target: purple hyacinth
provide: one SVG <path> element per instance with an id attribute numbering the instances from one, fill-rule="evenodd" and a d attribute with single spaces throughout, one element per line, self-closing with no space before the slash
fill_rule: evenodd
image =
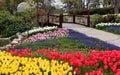
<path id="1" fill-rule="evenodd" d="M 69 29 L 69 34 L 68 39 L 73 40 L 78 40 L 82 43 L 83 43 L 89 47 L 97 47 L 98 46 L 102 48 L 116 49 L 120 49 L 120 47 L 118 47 L 114 45 L 107 43 L 98 39 L 87 36 L 84 34 L 78 32 L 72 31 L 74 30 Z"/>

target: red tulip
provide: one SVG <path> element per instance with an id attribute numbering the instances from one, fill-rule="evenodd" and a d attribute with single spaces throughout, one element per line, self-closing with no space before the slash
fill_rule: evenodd
<path id="1" fill-rule="evenodd" d="M 16 55 L 17 52 L 14 50 L 10 50 L 11 55 Z"/>
<path id="2" fill-rule="evenodd" d="M 108 68 L 108 66 L 106 65 L 104 65 L 104 69 L 107 70 Z"/>
<path id="3" fill-rule="evenodd" d="M 80 72 L 78 68 L 75 68 L 74 71 L 76 74 L 80 75 Z"/>
<path id="4" fill-rule="evenodd" d="M 21 53 L 18 54 L 19 57 L 23 57 L 23 54 Z"/>

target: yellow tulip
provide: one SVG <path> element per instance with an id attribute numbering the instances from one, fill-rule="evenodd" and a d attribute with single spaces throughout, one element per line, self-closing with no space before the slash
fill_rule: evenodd
<path id="1" fill-rule="evenodd" d="M 68 75 L 72 75 L 72 72 L 69 72 Z"/>
<path id="2" fill-rule="evenodd" d="M 68 72 L 72 70 L 68 63 L 63 63 L 63 61 L 53 60 L 50 61 L 46 59 L 42 59 L 41 57 L 36 58 L 34 57 L 35 58 L 21 57 L 21 58 L 17 56 L 12 56 L 10 53 L 6 52 L 1 52 L 0 50 L 0 67 L 1 65 L 0 70 L 0 74 L 6 74 L 10 73 L 10 75 L 28 75 L 34 73 L 36 75 L 42 75 L 42 71 L 41 73 L 40 68 L 43 72 L 44 70 L 44 75 L 48 75 L 48 74 L 50 71 L 52 75 L 64 75 L 68 73 Z"/>

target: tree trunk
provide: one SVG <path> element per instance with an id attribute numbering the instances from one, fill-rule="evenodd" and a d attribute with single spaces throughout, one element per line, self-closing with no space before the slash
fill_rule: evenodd
<path id="1" fill-rule="evenodd" d="M 10 12 L 10 0 L 5 0 L 8 12 L 9 10 Z"/>
<path id="2" fill-rule="evenodd" d="M 117 14 L 119 13 L 119 0 L 114 0 L 114 13 Z"/>
<path id="3" fill-rule="evenodd" d="M 86 5 L 87 7 L 87 9 L 91 8 L 89 6 L 90 0 L 88 0 Z"/>

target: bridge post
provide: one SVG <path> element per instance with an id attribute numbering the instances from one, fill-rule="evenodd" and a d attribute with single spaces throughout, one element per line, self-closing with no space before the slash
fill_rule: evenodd
<path id="1" fill-rule="evenodd" d="M 75 23 L 75 14 L 73 14 L 73 23 Z"/>
<path id="2" fill-rule="evenodd" d="M 36 15 L 37 19 L 37 23 L 39 26 L 39 13 L 37 11 L 37 17 Z"/>
<path id="3" fill-rule="evenodd" d="M 48 27 L 50 25 L 49 20 L 49 13 L 47 13 L 47 21 Z"/>
<path id="4" fill-rule="evenodd" d="M 88 13 L 87 18 L 87 27 L 90 27 L 90 15 Z"/>
<path id="5" fill-rule="evenodd" d="M 62 28 L 63 19 L 63 15 L 64 14 L 60 13 L 59 20 L 59 24 L 58 28 Z"/>

